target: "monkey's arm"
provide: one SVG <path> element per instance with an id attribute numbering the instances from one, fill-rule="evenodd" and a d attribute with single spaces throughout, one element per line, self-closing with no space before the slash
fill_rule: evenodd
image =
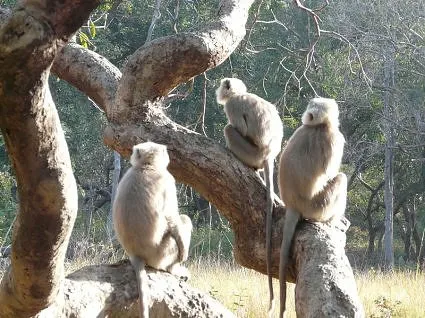
<path id="1" fill-rule="evenodd" d="M 178 262 L 182 262 L 186 260 L 188 258 L 188 254 L 189 250 L 185 247 L 188 246 L 183 239 L 181 231 L 183 230 L 181 226 L 179 226 L 180 224 L 180 218 L 177 220 L 169 218 L 168 220 L 169 230 L 170 235 L 173 237 L 176 242 L 178 249 Z"/>
<path id="2" fill-rule="evenodd" d="M 264 165 L 264 152 L 248 138 L 241 135 L 239 131 L 234 127 L 229 124 L 224 128 L 224 133 L 227 147 L 231 150 L 236 157 L 246 165 L 256 169 L 261 169 Z"/>
<path id="3" fill-rule="evenodd" d="M 225 111 L 228 118 L 229 122 L 242 136 L 246 136 L 248 131 L 247 119 L 247 115 L 242 108 L 240 104 L 241 102 L 238 98 L 234 97 L 236 98 L 231 98 L 227 103 L 225 107 Z"/>
<path id="4" fill-rule="evenodd" d="M 326 221 L 330 219 L 335 213 L 335 211 L 345 211 L 345 201 L 347 185 L 347 176 L 343 173 L 338 173 L 335 177 L 326 184 L 325 188 L 314 196 L 311 201 L 310 205 L 311 211 L 304 211 L 308 213 L 304 217 L 314 219 L 318 221 Z M 337 205 L 344 205 L 343 207 Z M 317 211 L 321 211 L 320 213 Z"/>
<path id="5" fill-rule="evenodd" d="M 162 201 L 164 204 L 162 208 L 167 224 L 167 230 L 164 234 L 164 236 L 171 235 L 175 241 L 177 245 L 178 249 L 178 262 L 181 262 L 187 259 L 188 255 L 188 246 L 187 249 L 183 238 L 181 237 L 185 234 L 180 233 L 185 230 L 181 220 L 181 216 L 179 215 L 178 204 L 176 193 L 176 189 L 174 179 L 167 171 L 167 176 L 169 175 L 168 181 L 166 181 L 166 186 L 162 192 Z"/>

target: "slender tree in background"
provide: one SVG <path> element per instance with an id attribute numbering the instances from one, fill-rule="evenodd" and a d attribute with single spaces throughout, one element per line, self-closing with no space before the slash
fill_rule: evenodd
<path id="1" fill-rule="evenodd" d="M 394 156 L 393 151 L 395 147 L 393 125 L 394 115 L 393 94 L 395 75 L 395 56 L 394 47 L 389 44 L 383 55 L 384 64 L 383 68 L 384 76 L 384 94 L 383 98 L 384 112 L 384 132 L 386 139 L 385 147 L 384 178 L 385 182 L 384 189 L 385 215 L 384 253 L 384 268 L 387 270 L 392 270 L 394 263 L 393 234 L 394 197 Z"/>

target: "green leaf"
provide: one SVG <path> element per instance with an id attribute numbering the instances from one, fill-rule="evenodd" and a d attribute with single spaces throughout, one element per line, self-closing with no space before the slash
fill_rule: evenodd
<path id="1" fill-rule="evenodd" d="M 89 40 L 88 36 L 83 32 L 79 32 L 79 37 L 80 43 L 84 48 L 88 48 Z"/>
<path id="2" fill-rule="evenodd" d="M 91 21 L 90 20 L 89 26 L 90 34 L 93 39 L 96 35 L 96 28 L 95 24 Z"/>

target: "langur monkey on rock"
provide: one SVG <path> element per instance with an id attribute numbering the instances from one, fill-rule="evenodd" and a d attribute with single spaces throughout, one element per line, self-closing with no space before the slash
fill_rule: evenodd
<path id="1" fill-rule="evenodd" d="M 280 284 L 280 317 L 284 317 L 286 298 L 286 282 L 285 277 L 291 245 L 297 223 L 300 217 L 313 221 L 324 222 L 328 221 L 335 217 L 341 217 L 345 211 L 347 180 L 345 174 L 339 172 L 345 140 L 339 129 L 339 112 L 337 103 L 333 99 L 315 98 L 310 101 L 302 118 L 302 126 L 297 129 L 289 140 L 281 155 L 280 159 L 278 176 L 280 195 L 286 206 L 286 212 L 281 249 L 279 278 Z"/>
<path id="2" fill-rule="evenodd" d="M 185 215 L 179 215 L 174 177 L 167 170 L 169 159 L 166 146 L 150 142 L 146 142 L 134 146 L 130 161 L 132 165 L 123 177 L 118 186 L 116 195 L 113 205 L 113 221 L 116 234 L 119 241 L 129 257 L 132 265 L 136 272 L 139 294 L 140 317 L 149 318 L 149 302 L 147 278 L 145 264 L 159 270 L 167 271 L 179 277 L 188 277 L 189 271 L 180 264 L 187 259 L 192 228 L 191 219 Z"/>
<path id="3" fill-rule="evenodd" d="M 274 160 L 280 152 L 283 135 L 283 125 L 277 110 L 274 105 L 254 94 L 248 93 L 245 85 L 241 80 L 234 78 L 225 78 L 221 80 L 221 85 L 216 91 L 217 102 L 223 105 L 229 123 L 224 127 L 224 133 L 227 146 L 239 160 L 248 166 L 257 169 L 264 169 L 265 178 L 267 190 L 266 247 L 267 253 L 266 257 L 269 288 L 270 295 L 269 316 L 273 310 L 274 297 L 273 292 L 271 270 L 271 236 L 274 188 L 273 179 L 273 166 Z"/>

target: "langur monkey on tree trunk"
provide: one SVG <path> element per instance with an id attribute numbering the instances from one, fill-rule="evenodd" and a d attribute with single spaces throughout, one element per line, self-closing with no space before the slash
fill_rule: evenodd
<path id="1" fill-rule="evenodd" d="M 286 212 L 281 249 L 279 278 L 280 284 L 280 317 L 284 317 L 286 298 L 286 282 L 285 277 L 291 245 L 297 223 L 300 217 L 313 221 L 326 222 L 335 217 L 341 217 L 344 213 L 346 202 L 347 179 L 345 174 L 339 172 L 345 140 L 339 129 L 339 112 L 337 103 L 333 99 L 315 98 L 310 101 L 302 118 L 302 126 L 297 129 L 288 141 L 286 146 L 282 152 L 280 159 L 278 176 L 280 195 L 286 206 Z"/>
<path id="2" fill-rule="evenodd" d="M 283 135 L 283 125 L 277 110 L 274 105 L 254 94 L 248 93 L 245 85 L 241 80 L 234 78 L 225 78 L 221 80 L 221 85 L 216 91 L 217 102 L 223 105 L 229 123 L 224 127 L 224 133 L 227 146 L 239 160 L 248 166 L 257 169 L 264 169 L 265 179 L 267 190 L 266 233 L 266 247 L 267 253 L 266 257 L 269 288 L 270 295 L 269 316 L 272 313 L 274 301 L 271 271 L 271 240 L 272 220 L 274 188 L 273 179 L 273 166 L 274 160 L 280 152 Z"/>
<path id="3" fill-rule="evenodd" d="M 187 259 L 192 228 L 191 219 L 185 215 L 179 215 L 174 177 L 167 170 L 169 159 L 166 146 L 150 142 L 134 145 L 130 161 L 132 165 L 123 177 L 118 186 L 116 195 L 113 205 L 113 221 L 116 234 L 119 241 L 129 257 L 132 265 L 136 272 L 139 294 L 140 318 L 149 318 L 149 310 L 148 279 L 144 265 L 168 272 L 180 277 L 188 277 L 189 271 L 180 264 Z"/>

